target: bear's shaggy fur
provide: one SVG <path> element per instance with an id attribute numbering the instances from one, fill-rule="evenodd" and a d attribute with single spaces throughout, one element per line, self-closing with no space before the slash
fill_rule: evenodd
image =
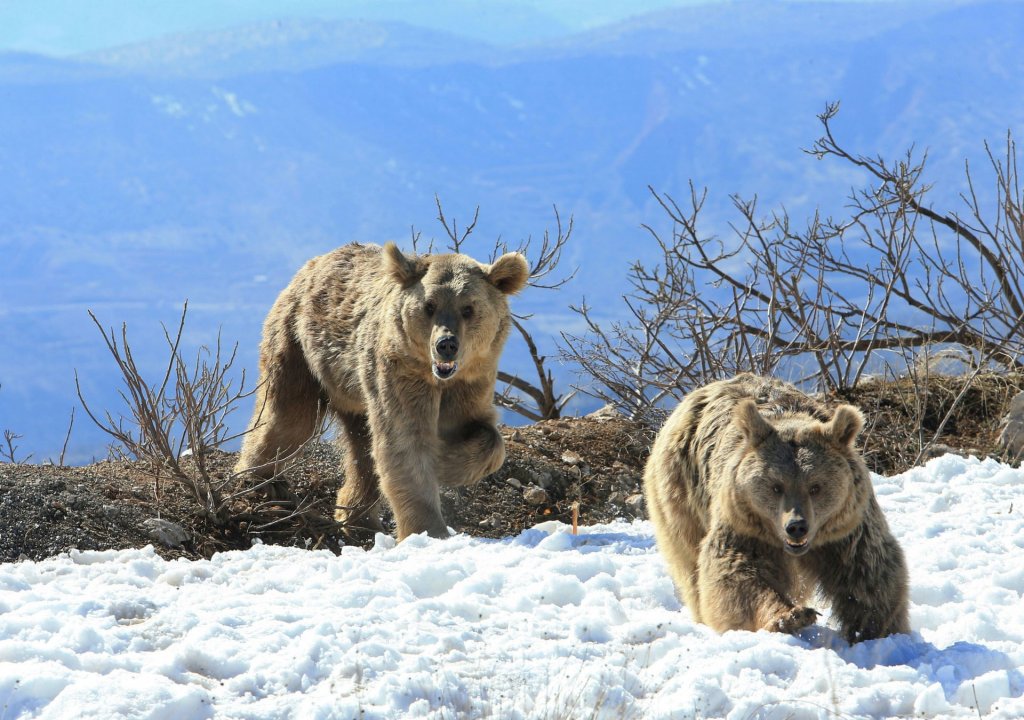
<path id="1" fill-rule="evenodd" d="M 645 470 L 644 489 L 658 545 L 681 597 L 695 618 L 719 631 L 735 629 L 795 632 L 814 622 L 818 612 L 805 605 L 815 587 L 831 604 L 832 612 L 849 643 L 908 631 L 908 575 L 903 552 L 891 533 L 876 500 L 868 471 L 853 444 L 864 423 L 859 409 L 841 404 L 831 416 L 821 404 L 784 382 L 746 374 L 707 385 L 687 395 L 665 424 L 655 442 Z"/>
<path id="2" fill-rule="evenodd" d="M 488 266 L 462 254 L 407 256 L 390 242 L 385 246 L 350 244 L 308 261 L 277 299 L 264 324 L 259 363 L 260 374 L 255 409 L 237 467 L 271 478 L 283 469 L 284 459 L 313 435 L 325 411 L 334 413 L 347 446 L 344 483 L 338 493 L 336 517 L 350 526 L 380 530 L 379 503 L 382 491 L 396 517 L 398 538 L 425 531 L 438 538 L 449 535 L 440 508 L 439 485 L 470 485 L 498 469 L 504 460 L 504 442 L 497 429 L 493 398 L 498 360 L 512 323 L 506 296 L 519 291 L 528 280 L 529 268 L 521 253 L 507 253 Z"/>

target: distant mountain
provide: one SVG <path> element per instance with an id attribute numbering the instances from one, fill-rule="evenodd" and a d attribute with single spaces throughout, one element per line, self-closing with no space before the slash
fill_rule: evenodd
<path id="1" fill-rule="evenodd" d="M 543 45 L 554 55 L 623 54 L 657 55 L 691 50 L 790 50 L 797 46 L 826 48 L 835 43 L 855 43 L 947 13 L 965 4 L 956 0 L 879 0 L 872 2 L 825 2 L 810 0 L 736 0 L 732 2 L 714 2 L 662 9 L 569 37 L 552 39 Z"/>
<path id="2" fill-rule="evenodd" d="M 433 66 L 456 62 L 481 62 L 493 49 L 490 45 L 456 35 L 401 23 L 360 20 L 325 21 L 283 19 L 212 32 L 171 36 L 150 42 L 83 54 L 76 58 L 86 63 L 104 65 L 132 73 L 199 78 L 221 78 L 260 72 L 294 72 L 343 63 L 360 63 L 384 66 Z"/>
<path id="3" fill-rule="evenodd" d="M 101 77 L 108 77 L 120 73 L 118 69 L 107 66 L 52 58 L 29 53 L 0 51 L 0 85 L 18 85 L 43 84 L 53 82 L 63 83 L 86 80 Z"/>
<path id="4" fill-rule="evenodd" d="M 683 197 L 690 179 L 711 189 L 703 228 L 727 239 L 730 194 L 759 195 L 766 208 L 782 202 L 797 219 L 820 205 L 837 212 L 849 187 L 866 181 L 858 172 L 802 154 L 820 132 L 815 116 L 828 100 L 843 100 L 836 128 L 852 150 L 894 156 L 912 144 L 932 150 L 929 177 L 949 199 L 962 189 L 963 158 L 982 158 L 984 139 L 997 141 L 1024 122 L 1024 5 L 1016 3 L 843 3 L 733 2 L 660 12 L 561 40 L 505 49 L 408 25 L 380 22 L 275 22 L 160 41 L 61 61 L 27 55 L 0 55 L 0 427 L 22 432 L 24 447 L 42 457 L 57 453 L 74 396 L 74 367 L 96 408 L 117 408 L 116 379 L 86 307 L 111 326 L 127 321 L 139 361 L 158 371 L 163 339 L 158 322 L 175 322 L 182 300 L 191 299 L 189 345 L 212 341 L 220 325 L 225 339 L 240 341 L 240 363 L 252 371 L 260 324 L 275 295 L 305 259 L 349 240 L 408 240 L 412 227 L 437 238 L 435 196 L 463 223 L 481 206 L 475 253 L 484 254 L 496 237 L 514 242 L 552 226 L 552 204 L 577 224 L 566 265 L 581 268 L 574 282 L 557 294 L 531 290 L 516 300 L 549 352 L 556 334 L 576 321 L 566 307 L 584 297 L 610 317 L 620 312 L 629 260 L 653 257 L 653 244 L 641 224 L 672 230 L 646 187 Z M 80 417 L 71 440 L 75 458 L 102 454 L 100 438 Z M 530 372 L 521 350 L 511 347 L 507 365 Z"/>
<path id="5" fill-rule="evenodd" d="M 34 0 L 30 3 L 0 3 L 0 46 L 61 56 L 143 42 L 158 36 L 230 28 L 267 20 L 281 20 L 283 13 L 295 18 L 310 18 L 322 21 L 366 20 L 373 22 L 399 22 L 502 46 L 527 44 L 622 21 L 663 7 L 720 0 L 605 0 L 410 0 L 286 0 L 247 0 L 243 2 L 211 2 L 207 0 L 177 0 L 173 3 L 126 3 L 122 0 Z"/>

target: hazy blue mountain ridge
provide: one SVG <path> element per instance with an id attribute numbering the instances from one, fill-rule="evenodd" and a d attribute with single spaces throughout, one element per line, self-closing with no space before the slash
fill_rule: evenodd
<path id="1" fill-rule="evenodd" d="M 495 51 L 491 45 L 456 35 L 392 21 L 387 22 L 360 20 L 327 21 L 284 19 L 263 22 L 224 30 L 170 36 L 155 41 L 81 54 L 76 59 L 87 63 L 108 66 L 128 72 L 162 76 L 224 78 L 261 72 L 294 72 L 342 63 L 358 63 L 400 67 L 434 66 L 455 62 L 481 62 Z"/>

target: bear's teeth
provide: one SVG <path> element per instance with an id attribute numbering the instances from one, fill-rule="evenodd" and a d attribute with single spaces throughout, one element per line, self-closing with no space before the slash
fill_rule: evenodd
<path id="1" fill-rule="evenodd" d="M 446 379 L 452 376 L 457 370 L 457 363 L 453 362 L 434 362 L 434 373 L 441 379 Z"/>

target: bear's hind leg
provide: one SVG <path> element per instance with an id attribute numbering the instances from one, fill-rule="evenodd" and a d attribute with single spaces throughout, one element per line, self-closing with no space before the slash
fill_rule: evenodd
<path id="1" fill-rule="evenodd" d="M 698 582 L 698 559 L 697 552 L 700 543 L 699 528 L 694 527 L 685 510 L 672 506 L 671 501 L 663 501 L 657 482 L 645 482 L 645 494 L 650 518 L 654 527 L 657 544 L 678 593 L 695 621 L 701 622 Z"/>
<path id="2" fill-rule="evenodd" d="M 325 412 L 325 404 L 321 399 L 321 386 L 310 370 L 300 347 L 292 341 L 276 342 L 280 336 L 271 334 L 261 346 L 260 375 L 255 396 L 255 407 L 235 471 L 249 470 L 260 477 L 269 479 L 278 476 L 284 469 L 287 459 L 316 433 Z"/>
<path id="3" fill-rule="evenodd" d="M 701 546 L 698 573 L 700 612 L 701 620 L 718 631 L 741 629 L 752 631 L 761 630 L 794 633 L 813 623 L 818 614 L 814 609 L 797 605 L 792 598 L 793 577 L 780 548 L 774 548 L 752 538 L 742 536 L 727 528 L 712 527 Z"/>
<path id="4" fill-rule="evenodd" d="M 335 513 L 335 519 L 350 529 L 385 532 L 379 516 L 381 495 L 372 457 L 372 442 L 367 417 L 361 414 L 338 413 L 346 446 L 344 484 L 338 489 Z"/>

